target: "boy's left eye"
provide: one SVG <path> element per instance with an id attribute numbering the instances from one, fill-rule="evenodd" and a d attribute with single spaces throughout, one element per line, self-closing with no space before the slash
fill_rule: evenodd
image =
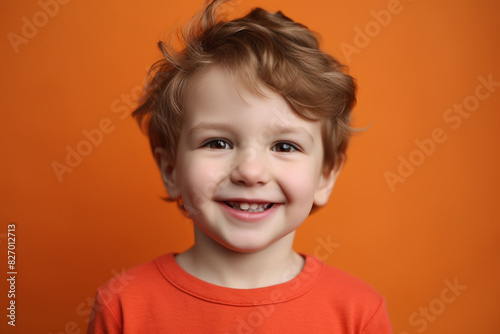
<path id="1" fill-rule="evenodd" d="M 294 145 L 290 143 L 286 142 L 279 142 L 273 146 L 271 150 L 277 152 L 287 153 L 291 152 L 298 151 L 298 148 Z"/>

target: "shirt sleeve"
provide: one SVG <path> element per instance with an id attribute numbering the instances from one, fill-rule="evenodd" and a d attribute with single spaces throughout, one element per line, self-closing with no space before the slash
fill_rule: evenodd
<path id="1" fill-rule="evenodd" d="M 110 299 L 114 297 L 109 294 L 104 294 L 98 289 L 87 329 L 87 334 L 123 334 L 123 329 L 121 320 L 121 312 L 118 302 L 112 303 Z"/>
<path id="2" fill-rule="evenodd" d="M 386 306 L 385 298 L 382 298 L 380 303 L 373 315 L 361 332 L 363 334 L 391 334 L 393 333 L 391 325 Z"/>

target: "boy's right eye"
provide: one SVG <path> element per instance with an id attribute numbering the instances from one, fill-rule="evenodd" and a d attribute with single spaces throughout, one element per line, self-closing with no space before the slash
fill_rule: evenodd
<path id="1" fill-rule="evenodd" d="M 232 148 L 230 144 L 223 140 L 219 139 L 214 139 L 216 140 L 211 140 L 204 143 L 202 147 L 206 147 L 211 149 L 220 150 L 230 149 Z"/>

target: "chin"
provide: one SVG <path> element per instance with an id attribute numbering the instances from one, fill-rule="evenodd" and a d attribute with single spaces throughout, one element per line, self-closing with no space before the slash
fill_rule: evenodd
<path id="1" fill-rule="evenodd" d="M 248 244 L 220 244 L 224 247 L 232 251 L 239 253 L 251 253 L 259 251 L 265 248 L 266 248 L 266 246 L 256 245 L 252 243 Z"/>
<path id="2" fill-rule="evenodd" d="M 220 245 L 232 251 L 240 253 L 250 253 L 259 251 L 264 249 L 268 247 L 270 243 L 263 242 L 262 240 L 250 240 L 249 241 L 247 237 L 246 240 L 234 240 L 234 239 L 230 242 L 219 242 Z"/>
<path id="3" fill-rule="evenodd" d="M 268 249 L 272 248 L 277 249 L 277 248 L 273 246 L 282 247 L 287 247 L 288 243 L 287 240 L 283 239 L 287 235 L 274 239 L 260 235 L 248 235 L 251 233 L 246 233 L 243 235 L 233 235 L 223 239 L 225 240 L 218 241 L 220 245 L 226 248 L 235 252 L 242 253 L 254 253 Z"/>

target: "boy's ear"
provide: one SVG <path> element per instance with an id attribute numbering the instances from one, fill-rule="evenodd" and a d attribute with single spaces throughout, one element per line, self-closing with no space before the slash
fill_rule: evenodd
<path id="1" fill-rule="evenodd" d="M 178 186 L 177 179 L 177 173 L 175 169 L 175 165 L 169 162 L 166 151 L 163 147 L 156 147 L 154 151 L 154 157 L 161 173 L 163 182 L 170 198 L 175 200 L 180 198 L 180 190 Z"/>
<path id="2" fill-rule="evenodd" d="M 342 168 L 345 161 L 345 155 L 341 155 L 338 159 L 334 167 L 329 171 L 325 171 L 322 175 L 314 196 L 314 206 L 322 206 L 327 203 L 334 186 L 337 178 Z"/>

